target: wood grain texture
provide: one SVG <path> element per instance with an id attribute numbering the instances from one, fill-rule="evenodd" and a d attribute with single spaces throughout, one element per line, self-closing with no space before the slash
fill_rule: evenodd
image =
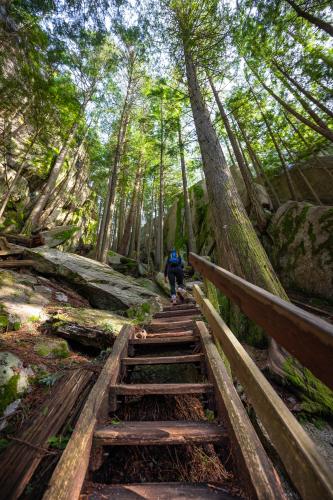
<path id="1" fill-rule="evenodd" d="M 250 497 L 252 498 L 282 499 L 286 498 L 278 477 L 252 425 L 241 400 L 238 395 L 232 380 L 229 376 L 222 359 L 214 343 L 212 338 L 203 322 L 197 322 L 198 329 L 201 337 L 210 376 L 215 387 L 215 396 L 220 417 L 224 417 L 229 424 L 230 436 L 233 442 L 234 457 L 238 467 L 238 471 L 245 484 L 245 491 L 251 492 Z"/>
<path id="2" fill-rule="evenodd" d="M 199 287 L 195 287 L 194 294 L 216 337 L 220 341 L 222 348 L 230 363 L 232 372 L 242 385 L 282 461 L 294 484 L 304 499 L 313 500 L 312 498 L 333 499 L 333 475 L 320 455 L 314 443 L 283 402 L 225 323 L 218 314 L 208 299 L 204 297 Z"/>
<path id="3" fill-rule="evenodd" d="M 309 369 L 333 390 L 333 325 L 268 292 L 261 288 L 252 284 L 222 268 L 215 265 L 191 252 L 190 257 L 191 264 L 239 307 L 245 314 L 259 325 L 293 356 Z"/>
<path id="4" fill-rule="evenodd" d="M 167 383 L 163 384 L 132 384 L 128 385 L 124 384 L 120 384 L 113 387 L 116 394 L 121 395 L 130 395 L 134 396 L 145 395 L 167 395 L 190 394 L 201 394 L 209 392 L 213 390 L 212 384 L 206 383 L 182 383 L 178 384 Z"/>
<path id="5" fill-rule="evenodd" d="M 192 343 L 197 341 L 200 339 L 196 336 L 192 334 L 190 335 L 175 336 L 169 335 L 171 336 L 155 337 L 151 336 L 144 339 L 131 339 L 129 342 L 130 345 L 140 345 L 145 346 L 143 345 L 162 344 L 171 344 Z"/>
<path id="6" fill-rule="evenodd" d="M 94 435 L 94 441 L 98 445 L 105 445 L 140 446 L 163 445 L 197 444 L 210 443 L 220 443 L 227 438 L 224 428 L 216 424 L 204 422 L 174 421 L 133 421 L 113 425 L 96 428 Z"/>
<path id="7" fill-rule="evenodd" d="M 88 466 L 92 442 L 93 434 L 99 412 L 109 388 L 110 378 L 119 365 L 121 354 L 127 344 L 129 337 L 132 333 L 133 328 L 128 325 L 124 325 L 116 340 L 111 353 L 106 362 L 86 402 L 72 435 L 52 476 L 47 489 L 43 497 L 44 500 L 76 500 L 79 496 Z"/>
<path id="8" fill-rule="evenodd" d="M 203 361 L 204 357 L 203 354 L 195 354 L 191 355 L 166 356 L 142 357 L 127 357 L 122 359 L 122 362 L 126 365 L 151 365 L 170 364 L 193 363 L 197 363 Z"/>

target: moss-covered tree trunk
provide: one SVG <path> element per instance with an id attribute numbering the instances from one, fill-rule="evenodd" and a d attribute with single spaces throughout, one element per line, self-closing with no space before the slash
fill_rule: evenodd
<path id="1" fill-rule="evenodd" d="M 191 54 L 184 43 L 184 51 L 188 86 L 191 106 L 201 153 L 211 209 L 217 248 L 218 261 L 221 266 L 257 285 L 287 300 L 289 300 L 258 238 L 243 206 L 230 170 L 226 162 L 215 130 L 212 124 L 199 87 L 196 70 Z M 285 357 L 273 340 L 270 344 L 270 358 L 272 370 L 283 376 L 283 365 Z"/>
<path id="2" fill-rule="evenodd" d="M 183 193 L 184 197 L 185 217 L 188 239 L 188 246 L 189 252 L 196 252 L 196 243 L 193 228 L 191 210 L 188 189 L 187 176 L 185 160 L 183 138 L 182 140 L 181 122 L 179 118 L 178 123 L 178 141 L 180 157 L 181 169 L 182 173 Z"/>
<path id="3" fill-rule="evenodd" d="M 159 178 L 159 203 L 158 224 L 157 228 L 156 249 L 156 258 L 155 262 L 157 269 L 161 270 L 163 269 L 164 247 L 163 223 L 164 213 L 164 146 L 165 148 L 164 142 L 165 138 L 164 133 L 163 98 L 161 96 L 160 111 L 160 155 Z"/>

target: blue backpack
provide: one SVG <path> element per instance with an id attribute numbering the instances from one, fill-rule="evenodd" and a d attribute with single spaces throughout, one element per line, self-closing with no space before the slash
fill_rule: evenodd
<path id="1" fill-rule="evenodd" d="M 180 260 L 180 258 L 175 250 L 172 250 L 169 257 L 169 263 L 172 265 L 178 265 Z"/>

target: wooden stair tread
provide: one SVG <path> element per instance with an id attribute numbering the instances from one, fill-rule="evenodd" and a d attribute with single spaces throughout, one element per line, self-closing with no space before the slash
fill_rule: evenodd
<path id="1" fill-rule="evenodd" d="M 196 303 L 183 303 L 185 304 L 181 304 L 166 306 L 163 308 L 163 312 L 168 311 L 172 311 L 185 310 L 192 309 L 196 307 Z"/>
<path id="2" fill-rule="evenodd" d="M 203 354 L 193 354 L 191 355 L 167 356 L 140 357 L 126 357 L 122 359 L 123 365 L 149 365 L 168 364 L 172 364 L 191 363 L 200 362 L 205 359 Z"/>
<path id="3" fill-rule="evenodd" d="M 81 500 L 106 500 L 110 499 L 121 500 L 137 500 L 141 499 L 148 500 L 232 500 L 236 498 L 229 494 L 223 487 L 199 483 L 164 483 L 138 483 L 111 485 L 96 483 L 89 483 L 80 497 Z"/>
<path id="4" fill-rule="evenodd" d="M 100 445 L 148 446 L 155 445 L 174 445 L 194 443 L 199 444 L 220 442 L 227 437 L 225 430 L 219 425 L 213 423 L 201 422 L 177 421 L 129 421 L 114 425 L 100 427 L 95 430 L 94 437 L 95 444 Z"/>
<path id="5" fill-rule="evenodd" d="M 162 337 L 148 337 L 144 339 L 130 339 L 129 345 L 141 345 L 164 344 L 170 344 L 189 343 L 196 342 L 200 339 L 196 336 L 189 334 L 191 335 L 175 336 L 171 336 L 173 335 Z"/>
<path id="6" fill-rule="evenodd" d="M 197 315 L 201 315 L 201 312 L 199 308 L 189 308 L 187 309 L 174 310 L 168 311 L 163 310 L 165 311 L 158 312 L 154 314 L 153 318 L 162 318 L 177 317 L 186 316 Z"/>
<path id="7" fill-rule="evenodd" d="M 185 319 L 187 320 L 179 321 L 167 321 L 153 320 L 150 324 L 146 326 L 146 330 L 149 332 L 156 332 L 173 331 L 189 329 L 193 328 L 193 320 L 191 320 Z"/>
<path id="8" fill-rule="evenodd" d="M 167 383 L 165 384 L 119 384 L 111 386 L 111 391 L 113 391 L 118 395 L 167 395 L 190 394 L 201 394 L 213 391 L 213 385 L 209 383 Z"/>
<path id="9" fill-rule="evenodd" d="M 190 315 L 174 316 L 175 315 L 162 317 L 153 318 L 152 322 L 149 324 L 155 324 L 155 322 L 159 324 L 169 323 L 173 324 L 179 322 L 188 322 L 192 321 L 201 317 L 201 315 L 199 311 L 198 313 L 194 313 Z"/>

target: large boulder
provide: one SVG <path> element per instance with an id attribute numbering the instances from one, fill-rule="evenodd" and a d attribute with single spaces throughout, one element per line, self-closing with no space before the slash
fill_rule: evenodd
<path id="1" fill-rule="evenodd" d="M 54 249 L 50 249 L 43 247 L 38 247 L 26 250 L 27 254 L 35 261 L 35 269 L 39 272 L 51 275 L 62 277 L 74 286 L 83 295 L 88 298 L 89 302 L 94 306 L 101 309 L 119 310 L 123 310 L 140 307 L 147 303 L 153 311 L 160 308 L 158 296 L 146 288 L 138 285 L 135 279 L 117 272 L 107 265 L 85 257 L 70 253 L 64 252 Z"/>
<path id="2" fill-rule="evenodd" d="M 49 230 L 43 231 L 40 234 L 43 244 L 44 245 L 50 248 L 53 248 L 63 244 L 68 240 L 72 238 L 75 233 L 79 230 L 79 227 L 71 225 L 72 226 L 59 226 Z"/>
<path id="3" fill-rule="evenodd" d="M 269 251 L 273 264 L 279 275 L 284 286 L 288 288 L 296 288 L 309 294 L 328 299 L 333 297 L 333 207 L 325 206 L 316 206 L 303 202 L 289 201 L 280 207 L 272 219 L 268 230 L 273 240 L 273 245 Z"/>

